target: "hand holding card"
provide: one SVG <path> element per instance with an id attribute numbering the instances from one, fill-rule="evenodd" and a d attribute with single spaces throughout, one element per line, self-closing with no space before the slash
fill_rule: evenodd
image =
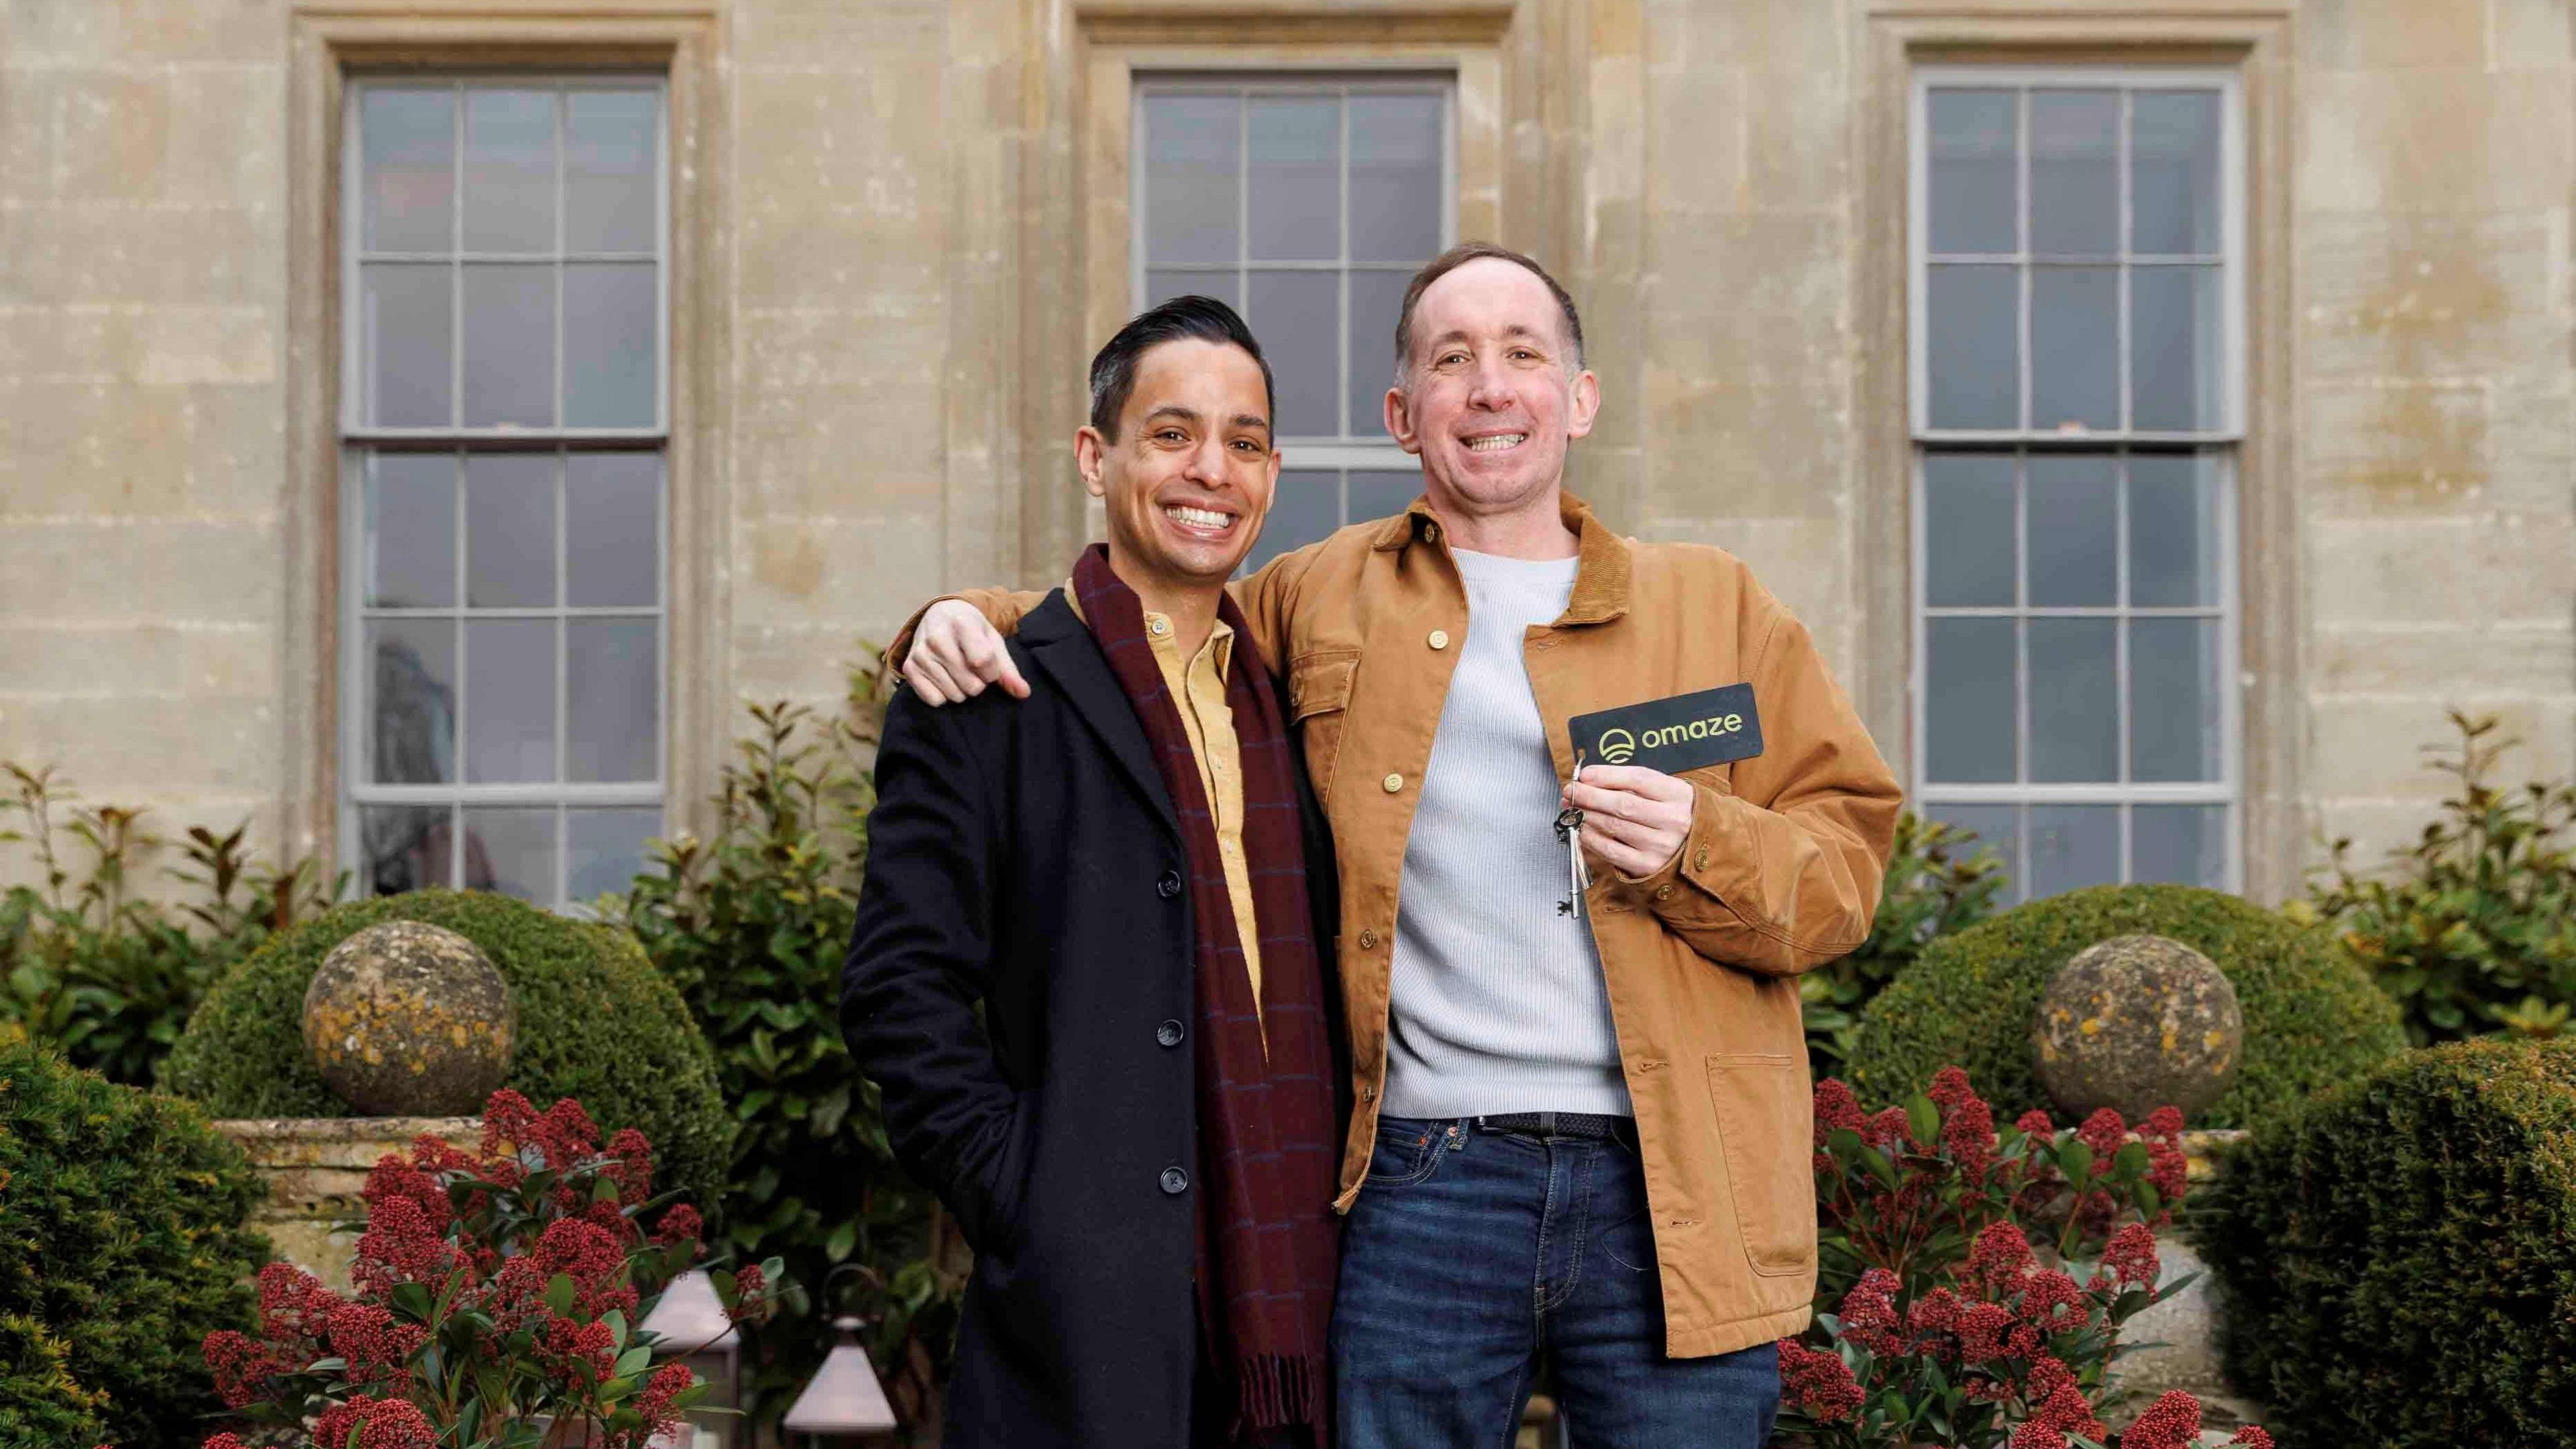
<path id="1" fill-rule="evenodd" d="M 1622 874 L 1635 879 L 1656 873 L 1677 854 L 1689 835 L 1696 797 L 1691 783 L 1646 767 L 1586 764 L 1578 779 L 1562 787 L 1565 804 L 1583 810 L 1582 843 L 1593 855 Z"/>
<path id="2" fill-rule="evenodd" d="M 1580 764 L 1579 779 L 1563 787 L 1564 803 L 1583 811 L 1582 841 L 1602 861 L 1632 879 L 1655 874 L 1671 861 L 1687 840 L 1696 800 L 1692 784 L 1676 777 L 1681 771 L 1760 755 L 1763 745 L 1752 687 L 1748 682 L 1578 716 L 1569 721 L 1569 734 Z"/>

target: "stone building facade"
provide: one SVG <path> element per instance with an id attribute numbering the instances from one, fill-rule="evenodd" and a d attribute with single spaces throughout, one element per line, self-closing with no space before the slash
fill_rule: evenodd
<path id="1" fill-rule="evenodd" d="M 1069 464 L 1086 356 L 1151 291 L 1227 289 L 1298 358 L 1318 421 L 1283 429 L 1305 522 L 1370 511 L 1404 468 L 1362 414 L 1386 345 L 1372 299 L 1430 242 L 1488 236 L 1540 256 L 1580 300 L 1605 403 L 1576 484 L 1624 532 L 1732 549 L 1808 620 L 1887 751 L 1932 808 L 1990 827 L 2034 882 L 2180 871 L 2276 900 L 2341 832 L 2374 846 L 2412 834 L 2443 784 L 2421 761 L 2453 705 L 2503 716 L 2521 775 L 2576 770 L 2576 340 L 2569 323 L 2576 58 L 2568 0 L 1240 0 L 9 0 L 0 9 L 0 759 L 57 765 L 89 798 L 150 805 L 161 828 L 251 820 L 268 848 L 325 855 L 388 884 L 449 878 L 580 896 L 648 834 L 699 821 L 746 698 L 834 699 L 859 648 L 943 585 L 1054 579 L 1095 526 Z"/>

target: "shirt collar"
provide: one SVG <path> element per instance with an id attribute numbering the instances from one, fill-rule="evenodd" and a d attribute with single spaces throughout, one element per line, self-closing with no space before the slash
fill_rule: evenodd
<path id="1" fill-rule="evenodd" d="M 1604 623 L 1623 616 L 1628 611 L 1631 575 L 1629 544 L 1598 519 L 1583 501 L 1570 492 L 1560 492 L 1560 520 L 1578 535 L 1578 572 L 1562 622 L 1573 624 Z M 1437 541 L 1437 520 L 1428 507 L 1427 496 L 1418 497 L 1403 515 L 1389 519 L 1372 538 L 1372 546 L 1379 551 L 1397 551 L 1418 540 Z"/>

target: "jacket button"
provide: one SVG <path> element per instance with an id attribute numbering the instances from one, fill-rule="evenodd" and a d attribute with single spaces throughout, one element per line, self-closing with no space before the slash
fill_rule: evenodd
<path id="1" fill-rule="evenodd" d="M 1653 894 L 1656 900 L 1669 900 L 1674 892 L 1671 884 L 1667 883 L 1658 886 Z"/>
<path id="2" fill-rule="evenodd" d="M 1705 870 L 1708 863 L 1708 847 L 1702 846 L 1695 851 L 1693 858 L 1693 869 L 1698 870 Z"/>
<path id="3" fill-rule="evenodd" d="M 1436 629 L 1429 633 L 1427 640 L 1428 646 L 1435 651 L 1445 649 L 1450 641 L 1450 637 L 1446 630 Z"/>
<path id="4" fill-rule="evenodd" d="M 1156 888 L 1160 896 L 1167 899 L 1178 897 L 1182 888 L 1182 879 L 1177 870 L 1168 870 L 1159 878 Z"/>
<path id="5" fill-rule="evenodd" d="M 1156 1029 L 1156 1039 L 1161 1046 L 1168 1048 L 1177 1046 L 1184 1038 L 1184 1029 L 1182 1023 L 1176 1019 L 1166 1019 Z"/>
<path id="6" fill-rule="evenodd" d="M 1402 789 L 1404 781 L 1401 773 L 1390 773 L 1384 777 L 1382 783 L 1383 789 L 1390 794 L 1398 792 Z"/>
<path id="7" fill-rule="evenodd" d="M 1189 1174 L 1177 1165 L 1163 1169 L 1160 1175 L 1160 1187 L 1166 1194 L 1177 1195 L 1186 1191 L 1189 1185 Z"/>
<path id="8" fill-rule="evenodd" d="M 1365 1102 L 1375 1102 L 1379 1090 L 1374 1086 L 1363 1087 L 1360 1093 L 1360 1101 Z"/>
<path id="9" fill-rule="evenodd" d="M 1358 944 L 1363 949 L 1374 949 L 1378 943 L 1378 936 L 1373 929 L 1364 928 L 1357 937 Z"/>

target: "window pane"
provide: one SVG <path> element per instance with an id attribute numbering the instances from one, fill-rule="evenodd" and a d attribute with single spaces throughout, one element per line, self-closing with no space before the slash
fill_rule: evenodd
<path id="1" fill-rule="evenodd" d="M 1928 268 L 1926 307 L 1928 398 L 1931 427 L 1938 428 L 2011 428 L 2019 425 L 2019 274 L 2010 266 L 1935 265 Z"/>
<path id="2" fill-rule="evenodd" d="M 1352 470 L 1348 476 L 1346 522 L 1359 522 L 1403 514 L 1424 490 L 1423 477 L 1417 468 L 1383 470 Z"/>
<path id="3" fill-rule="evenodd" d="M 2028 524 L 2027 529 L 2029 601 L 2035 607 L 2108 606 L 2116 602 L 2117 527 L 2116 460 L 2114 456 L 2033 454 L 2028 460 Z"/>
<path id="4" fill-rule="evenodd" d="M 2206 455 L 2132 454 L 2129 460 L 2130 603 L 2145 607 L 2215 606 L 2218 602 L 2221 533 L 2219 459 Z"/>
<path id="5" fill-rule="evenodd" d="M 359 896 L 378 896 L 451 885 L 451 808 L 439 806 L 368 806 L 359 811 L 363 858 L 359 865 Z"/>
<path id="6" fill-rule="evenodd" d="M 455 623 L 450 619 L 382 619 L 365 624 L 372 687 L 368 720 L 371 764 L 368 780 L 380 784 L 433 784 L 454 782 L 456 684 Z"/>
<path id="7" fill-rule="evenodd" d="M 566 249 L 572 252 L 653 252 L 657 249 L 655 164 L 658 98 L 652 91 L 575 91 L 566 95 L 565 175 Z"/>
<path id="8" fill-rule="evenodd" d="M 2192 806 L 2141 805 L 2132 808 L 2132 880 L 2144 883 L 2175 883 L 2224 890 L 2226 881 L 2226 807 L 2218 805 Z"/>
<path id="9" fill-rule="evenodd" d="M 659 808 L 624 808 L 616 809 L 575 809 L 566 811 L 567 849 L 567 900 L 588 902 L 608 893 L 623 897 L 646 867 L 646 844 L 662 833 L 662 813 Z"/>
<path id="10" fill-rule="evenodd" d="M 1349 311 L 1348 352 L 1348 436 L 1375 441 L 1386 440 L 1383 399 L 1393 380 L 1395 356 L 1392 334 L 1410 276 L 1403 272 L 1352 270 L 1348 275 Z"/>
<path id="11" fill-rule="evenodd" d="M 2037 255 L 2114 256 L 2119 250 L 2118 143 L 2121 97 L 2117 91 L 2039 91 L 2030 94 L 2031 251 Z"/>
<path id="12" fill-rule="evenodd" d="M 1248 247 L 1254 259 L 1336 260 L 1340 256 L 1341 106 L 1338 96 L 1254 97 L 1246 105 Z"/>
<path id="13" fill-rule="evenodd" d="M 361 108 L 364 186 L 362 246 L 371 251 L 449 253 L 454 246 L 455 98 L 453 90 L 419 91 L 369 87 L 364 93 Z"/>
<path id="14" fill-rule="evenodd" d="M 363 294 L 360 344 L 367 368 L 368 389 L 361 415 L 367 425 L 385 427 L 445 427 L 452 423 L 452 268 L 445 264 L 363 264 Z"/>
<path id="15" fill-rule="evenodd" d="M 1148 95 L 1142 103 L 1145 149 L 1145 239 L 1147 259 L 1152 262 L 1232 262 L 1239 257 L 1237 170 L 1240 163 L 1242 104 L 1236 96 Z"/>
<path id="16" fill-rule="evenodd" d="M 2165 92 L 2139 91 L 2132 96 L 2132 251 L 2144 254 L 2216 254 L 2222 245 L 2219 193 L 2220 95 L 2213 90 Z"/>
<path id="17" fill-rule="evenodd" d="M 2041 267 L 2031 275 L 2032 427 L 2042 430 L 2116 429 L 2119 424 L 2118 369 L 2118 269 L 2112 268 Z"/>
<path id="18" fill-rule="evenodd" d="M 1327 536 L 1340 525 L 1339 474 L 1334 470 L 1306 470 L 1282 468 L 1263 530 L 1246 560 L 1246 571 L 1258 568 L 1272 558 Z"/>
<path id="19" fill-rule="evenodd" d="M 553 252 L 555 244 L 554 96 L 552 92 L 478 89 L 467 92 L 463 246 L 469 252 Z"/>
<path id="20" fill-rule="evenodd" d="M 658 776 L 657 752 L 659 701 L 658 624 L 650 619 L 575 619 L 567 621 L 568 778 L 578 781 L 650 781 Z"/>
<path id="21" fill-rule="evenodd" d="M 1941 89 L 1929 95 L 1929 246 L 1937 254 L 2008 254 L 2016 252 L 2016 97 L 2011 91 Z"/>
<path id="22" fill-rule="evenodd" d="M 1924 513 L 1927 604 L 1931 607 L 2008 607 L 2015 603 L 2015 458 L 2009 454 L 1937 454 L 1924 456 Z"/>
<path id="23" fill-rule="evenodd" d="M 463 884 L 465 889 L 492 891 L 549 906 L 554 904 L 555 810 L 550 807 L 469 807 L 461 812 L 464 835 Z"/>
<path id="24" fill-rule="evenodd" d="M 565 269 L 564 365 L 565 425 L 572 427 L 650 427 L 655 423 L 658 362 L 656 265 L 651 263 L 568 264 Z"/>
<path id="25" fill-rule="evenodd" d="M 2034 618 L 2029 621 L 2030 780 L 2043 783 L 2110 782 L 2119 780 L 2115 619 Z"/>
<path id="26" fill-rule="evenodd" d="M 556 676 L 555 621 L 551 619 L 478 619 L 465 623 L 467 688 L 466 755 L 468 783 L 553 781 L 557 776 L 554 760 Z"/>
<path id="27" fill-rule="evenodd" d="M 1444 196 L 1443 155 L 1445 99 L 1438 95 L 1354 95 L 1349 98 L 1350 162 L 1350 257 L 1356 261 L 1424 262 L 1442 250 Z"/>
<path id="28" fill-rule="evenodd" d="M 2007 904 L 2017 902 L 2021 871 L 2019 857 L 2019 807 L 2011 805 L 1988 806 L 1951 804 L 1924 805 L 1922 812 L 1930 818 L 1976 836 L 1978 840 L 1953 851 L 1953 859 L 1966 859 L 1990 850 L 2001 863 L 2007 880 L 1999 899 Z"/>
<path id="29" fill-rule="evenodd" d="M 2011 782 L 2015 777 L 2015 621 L 2010 619 L 1938 618 L 1927 621 L 1926 693 L 1927 779 L 1944 783 Z"/>
<path id="30" fill-rule="evenodd" d="M 1240 312 L 1242 301 L 1239 273 L 1233 272 L 1190 272 L 1154 269 L 1146 274 L 1147 296 L 1140 302 L 1139 311 L 1183 295 L 1200 295 L 1223 301 Z M 1268 345 L 1264 339 L 1265 353 Z"/>
<path id="31" fill-rule="evenodd" d="M 463 269 L 464 389 L 463 424 L 469 427 L 519 426 L 544 427 L 554 424 L 555 267 L 548 265 L 469 265 Z"/>
<path id="32" fill-rule="evenodd" d="M 2215 430 L 2225 425 L 2220 404 L 2221 360 L 2220 270 L 2215 266 L 2143 266 L 2131 270 L 2132 313 L 2131 345 L 2132 428 L 2146 430 Z"/>
<path id="33" fill-rule="evenodd" d="M 2037 899 L 2088 886 L 2120 881 L 2119 806 L 2033 806 L 2029 809 L 2029 881 L 2026 899 Z"/>
<path id="34" fill-rule="evenodd" d="M 456 458 L 450 454 L 376 454 L 369 459 L 367 489 L 365 602 L 371 606 L 399 608 L 446 607 L 454 603 L 456 562 Z"/>
<path id="35" fill-rule="evenodd" d="M 2130 649 L 2132 778 L 2144 782 L 2215 782 L 2222 778 L 2222 683 L 2219 677 L 2219 624 L 2215 619 L 2158 618 L 2130 620 Z"/>
<path id="36" fill-rule="evenodd" d="M 555 604 L 556 510 L 554 486 L 558 457 L 552 453 L 476 455 L 466 461 L 468 606 L 478 608 L 549 607 Z"/>
<path id="37" fill-rule="evenodd" d="M 565 460 L 566 603 L 572 607 L 650 606 L 658 602 L 661 565 L 659 538 L 661 458 L 653 453 L 573 453 Z"/>
<path id="38" fill-rule="evenodd" d="M 1245 318 L 1261 343 L 1275 378 L 1278 414 L 1275 431 L 1281 436 L 1339 436 L 1338 405 L 1340 389 L 1339 322 L 1342 310 L 1338 274 L 1331 272 L 1255 272 L 1249 275 Z"/>

